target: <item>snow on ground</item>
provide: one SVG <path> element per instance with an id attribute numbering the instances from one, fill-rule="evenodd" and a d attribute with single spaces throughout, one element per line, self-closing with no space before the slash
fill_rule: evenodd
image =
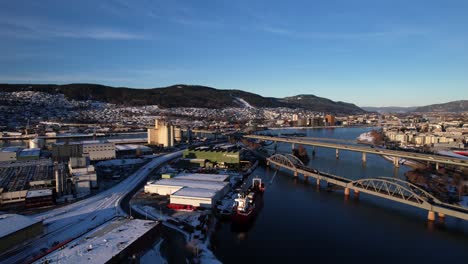
<path id="1" fill-rule="evenodd" d="M 35 215 L 33 216 L 38 220 L 44 220 L 45 234 L 40 238 L 32 241 L 23 247 L 21 252 L 6 259 L 6 262 L 15 263 L 22 262 L 29 256 L 36 254 L 43 248 L 50 248 L 57 242 L 62 242 L 69 239 L 73 239 L 91 230 L 96 228 L 118 216 L 126 215 L 122 210 L 120 206 L 120 202 L 126 194 L 138 186 L 138 184 L 145 180 L 148 174 L 155 168 L 161 164 L 182 155 L 182 151 L 178 151 L 167 155 L 156 158 L 151 161 L 139 169 L 133 174 L 117 185 L 107 190 L 96 195 L 69 205 Z"/>
<path id="2" fill-rule="evenodd" d="M 358 141 L 365 142 L 373 143 L 374 139 L 371 135 L 371 133 L 369 132 L 365 132 L 367 133 L 362 133 L 357 139 Z"/>
<path id="3" fill-rule="evenodd" d="M 204 243 L 200 240 L 194 239 L 195 240 L 191 240 L 188 246 L 193 249 L 195 249 L 195 254 L 198 250 L 198 260 L 203 264 L 217 264 L 222 263 L 216 257 L 213 253 L 208 247 L 208 243 Z"/>
<path id="4" fill-rule="evenodd" d="M 468 208 L 468 196 L 463 196 L 461 201 L 458 203 L 463 207 Z"/>
<path id="5" fill-rule="evenodd" d="M 155 264 L 159 263 L 164 264 L 168 263 L 166 259 L 161 255 L 160 250 L 161 245 L 164 240 L 165 239 L 161 239 L 147 252 L 142 256 L 141 255 L 140 262 L 142 264 Z"/>
<path id="6" fill-rule="evenodd" d="M 248 108 L 255 108 L 246 101 L 243 99 L 239 97 L 234 97 L 236 101 L 237 102 L 241 104 L 242 104 L 243 107 Z"/>
<path id="7" fill-rule="evenodd" d="M 172 218 L 164 214 L 157 209 L 151 206 L 146 205 L 132 204 L 132 209 L 142 215 L 144 215 L 148 217 L 148 219 L 159 220 L 164 221 Z"/>
<path id="8" fill-rule="evenodd" d="M 56 251 L 44 258 L 48 260 L 48 263 L 77 263 L 82 262 L 85 258 L 87 263 L 107 263 L 112 257 L 116 255 L 134 242 L 140 237 L 152 229 L 156 226 L 158 222 L 135 219 L 133 220 L 123 219 L 113 221 L 106 225 L 102 226 L 86 236 L 82 237 L 71 242 L 65 247 Z M 40 259 L 35 263 L 42 263 L 44 259 Z"/>

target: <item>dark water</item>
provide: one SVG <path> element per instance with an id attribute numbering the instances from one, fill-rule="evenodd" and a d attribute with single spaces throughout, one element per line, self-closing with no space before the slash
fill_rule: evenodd
<path id="1" fill-rule="evenodd" d="M 334 263 L 338 262 L 357 263 L 468 263 L 468 225 L 465 221 L 447 217 L 444 224 L 428 223 L 426 211 L 363 194 L 356 200 L 352 197 L 346 201 L 342 191 L 327 192 L 324 188 L 318 190 L 315 185 L 315 181 L 311 180 L 307 183 L 301 178 L 294 180 L 290 173 L 278 172 L 272 183 L 270 181 L 274 173 L 272 169 L 260 168 L 255 171 L 257 176 L 262 176 L 267 183 L 267 190 L 264 196 L 264 206 L 250 229 L 242 231 L 233 231 L 229 222 L 221 223 L 213 239 L 214 254 L 224 263 L 305 263 Z M 319 148 L 315 160 L 310 161 L 310 166 L 342 176 L 354 178 L 386 176 L 404 178 L 403 173 L 411 169 L 405 166 L 395 169 L 391 163 L 378 156 L 368 155 L 367 166 L 363 167 L 361 163 L 361 154 L 341 151 L 339 160 L 335 160 L 335 150 Z M 364 128 L 315 129 L 307 131 L 308 136 L 350 139 L 354 139 L 360 134 L 369 130 Z M 277 150 L 286 152 L 291 150 L 291 145 L 281 144 Z M 310 155 L 312 149 L 307 148 Z"/>
<path id="2" fill-rule="evenodd" d="M 145 132 L 141 132 L 143 133 L 127 134 L 121 134 L 112 136 L 96 137 L 96 140 L 117 139 L 138 138 L 142 138 L 147 137 L 147 133 Z M 0 147 L 18 146 L 23 147 L 28 147 L 29 145 L 29 139 L 27 140 L 0 140 Z M 46 139 L 45 141 L 45 145 L 69 141 L 69 142 L 80 141 L 86 141 L 93 140 L 93 138 L 91 137 L 79 137 L 81 138 L 61 139 Z"/>

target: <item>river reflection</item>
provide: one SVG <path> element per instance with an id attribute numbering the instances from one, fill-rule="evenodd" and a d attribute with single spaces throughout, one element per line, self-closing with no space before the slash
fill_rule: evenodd
<path id="1" fill-rule="evenodd" d="M 398 263 L 417 262 L 429 263 L 464 262 L 468 257 L 468 225 L 465 221 L 447 217 L 444 222 L 427 223 L 427 212 L 405 205 L 360 193 L 358 200 L 353 194 L 346 200 L 342 190 L 327 190 L 324 181 L 318 189 L 314 179 L 293 178 L 291 174 L 281 171 L 275 173 L 274 169 L 259 167 L 254 173 L 263 177 L 267 189 L 264 195 L 264 207 L 247 231 L 233 229 L 229 222 L 221 222 L 213 238 L 214 253 L 221 261 L 227 263 L 236 263 L 323 262 L 327 263 L 346 262 Z M 316 157 L 310 160 L 309 165 L 316 169 L 352 179 L 376 177 L 394 177 L 404 179 L 404 173 L 411 169 L 406 166 L 394 168 L 392 164 L 379 156 L 367 155 L 367 163 L 363 166 L 360 153 L 341 151 L 339 159 L 335 159 L 335 150 L 331 149 L 316 148 Z M 351 140 L 371 129 L 363 128 L 342 128 L 338 129 L 311 129 L 306 131 L 309 137 L 332 137 Z M 291 153 L 291 146 L 287 144 L 277 144 L 278 152 Z M 306 147 L 311 158 L 312 148 Z"/>

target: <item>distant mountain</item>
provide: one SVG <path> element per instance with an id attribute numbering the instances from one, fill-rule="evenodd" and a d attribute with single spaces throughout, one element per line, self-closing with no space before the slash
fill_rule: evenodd
<path id="1" fill-rule="evenodd" d="M 178 107 L 187 107 L 210 108 L 220 109 L 227 107 L 288 107 L 303 108 L 312 111 L 338 113 L 348 113 L 353 114 L 366 112 L 353 104 L 341 102 L 335 102 L 331 100 L 310 95 L 302 95 L 291 97 L 282 98 L 263 97 L 259 95 L 239 90 L 222 90 L 204 86 L 190 85 L 175 85 L 163 88 L 143 89 L 138 89 L 122 87 L 113 87 L 95 84 L 40 85 L 36 84 L 0 84 L 0 91 L 12 92 L 17 91 L 37 91 L 51 93 L 62 93 L 66 98 L 74 100 L 93 100 L 122 105 L 134 106 L 149 105 L 157 105 L 163 108 Z"/>
<path id="2" fill-rule="evenodd" d="M 349 103 L 342 102 L 340 101 L 336 102 L 326 98 L 318 97 L 314 95 L 308 95 L 304 94 L 290 97 L 286 97 L 278 100 L 298 108 L 312 109 L 319 112 L 331 112 L 344 113 L 355 114 L 364 113 L 365 111 L 353 104 Z"/>
<path id="3" fill-rule="evenodd" d="M 404 113 L 411 112 L 417 108 L 419 107 L 395 107 L 389 106 L 391 107 L 360 107 L 363 109 L 370 112 L 387 113 Z"/>
<path id="4" fill-rule="evenodd" d="M 457 101 L 454 101 L 446 103 L 430 105 L 426 106 L 419 107 L 413 111 L 416 112 L 463 112 L 468 111 L 468 100 L 461 100 Z"/>

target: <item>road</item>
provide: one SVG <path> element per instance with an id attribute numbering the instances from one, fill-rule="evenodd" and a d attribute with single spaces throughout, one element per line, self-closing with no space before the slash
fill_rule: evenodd
<path id="1" fill-rule="evenodd" d="M 47 249 L 53 247 L 54 243 L 66 241 L 80 236 L 117 217 L 126 216 L 126 214 L 121 207 L 122 201 L 132 194 L 146 180 L 149 173 L 164 163 L 181 156 L 183 151 L 179 151 L 169 154 L 156 157 L 119 184 L 99 194 L 66 206 L 35 215 L 34 217 L 39 220 L 43 220 L 45 230 L 42 236 L 1 255 L 0 258 L 0 263 L 26 263 L 31 261 L 34 257 L 39 255 Z"/>

